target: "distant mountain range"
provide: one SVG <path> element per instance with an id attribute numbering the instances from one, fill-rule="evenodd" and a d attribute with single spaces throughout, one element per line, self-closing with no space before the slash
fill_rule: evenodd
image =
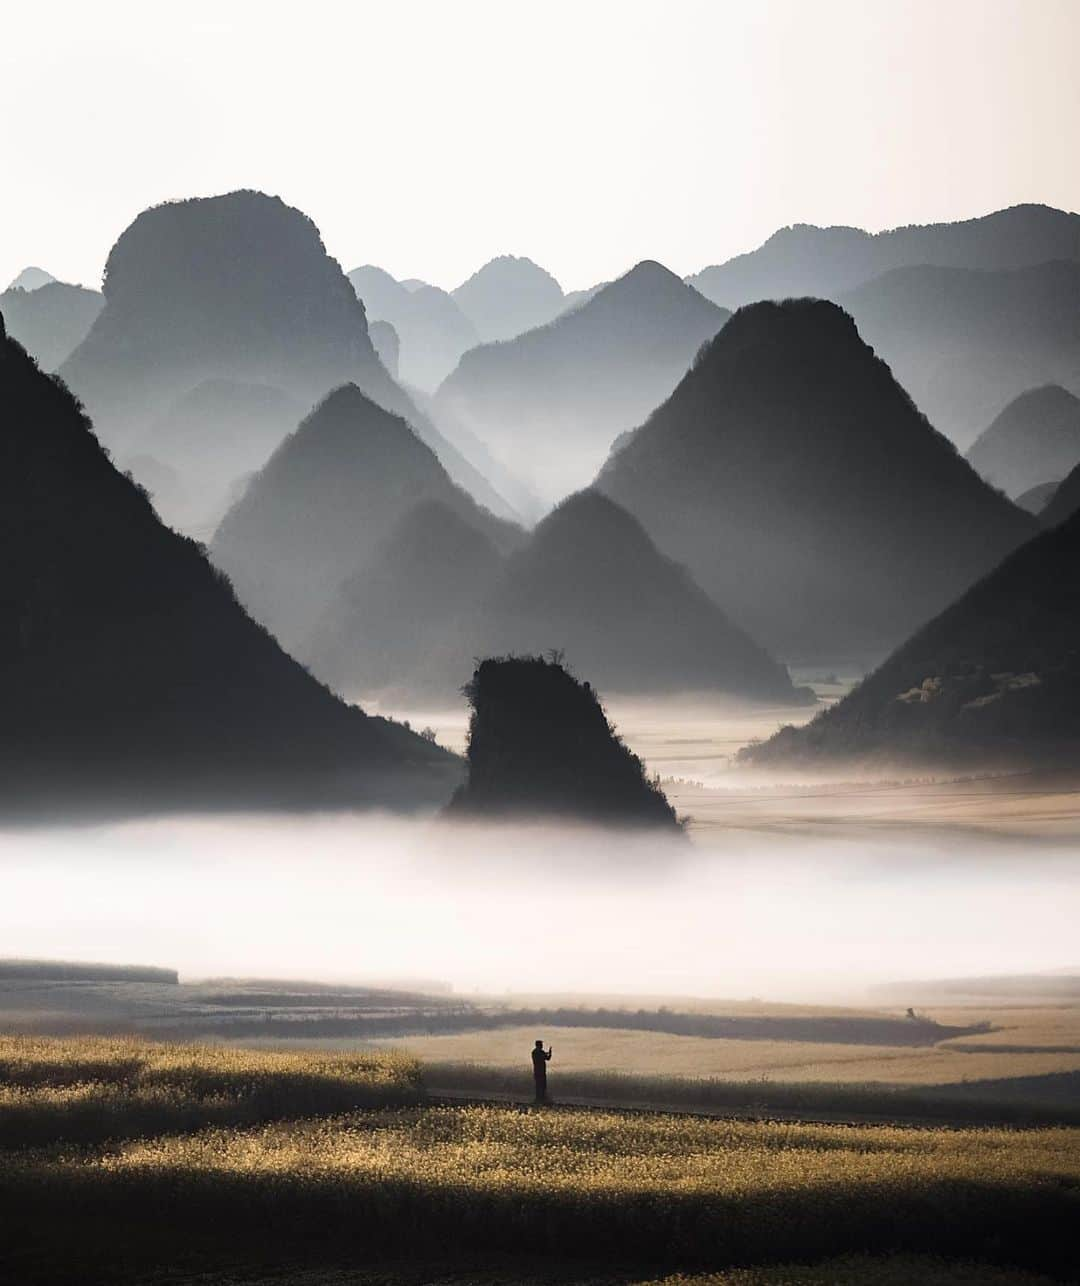
<path id="1" fill-rule="evenodd" d="M 342 581 L 296 654 L 315 674 L 347 696 L 387 694 L 404 699 L 452 701 L 471 671 L 477 651 L 466 641 L 472 637 L 468 626 L 504 565 L 504 556 L 491 537 L 463 515 L 461 505 L 450 505 L 443 499 L 428 499 L 410 508 Z"/>
<path id="2" fill-rule="evenodd" d="M 21 290 L 30 292 L 56 280 L 51 274 L 37 266 L 28 266 L 20 272 L 8 286 L 8 290 Z"/>
<path id="3" fill-rule="evenodd" d="M 1037 530 L 1037 522 L 988 486 L 918 411 L 839 306 L 816 299 L 752 305 L 740 310 L 703 351 L 669 399 L 615 449 L 595 484 L 638 517 L 662 550 L 686 564 L 704 589 L 756 638 L 787 661 L 871 657 L 886 651 Z"/>
<path id="4" fill-rule="evenodd" d="M 183 461 L 168 458 L 152 431 L 175 404 L 208 380 L 271 388 L 307 408 L 343 382 L 354 382 L 384 407 L 407 418 L 458 479 L 494 507 L 510 508 L 428 421 L 382 365 L 371 343 L 363 307 L 339 265 L 327 255 L 313 221 L 276 198 L 248 190 L 216 197 L 175 202 L 144 211 L 121 236 L 109 255 L 103 286 L 106 304 L 86 337 L 61 368 L 63 378 L 87 406 L 104 441 L 121 458 L 148 456 L 183 471 Z M 207 493 L 210 512 L 231 481 L 214 449 L 203 452 L 199 471 L 183 479 L 193 491 Z M 225 418 L 208 421 L 202 436 L 209 445 L 220 436 L 234 459 L 242 429 Z M 251 442 L 245 470 L 258 468 L 267 457 L 264 433 Z"/>
<path id="5" fill-rule="evenodd" d="M 995 271 L 934 267 L 899 268 L 839 299 L 855 319 L 863 337 L 891 367 L 895 376 L 936 426 L 964 450 L 1008 403 L 1031 388 L 1054 382 L 1080 394 L 1080 261 L 1052 261 L 1025 268 Z"/>
<path id="6" fill-rule="evenodd" d="M 695 273 L 687 280 L 711 300 L 730 309 L 763 299 L 811 296 L 835 299 L 893 269 L 928 265 L 960 269 L 1007 270 L 1028 267 L 1054 260 L 1080 260 L 1080 215 L 1029 203 L 964 221 L 902 227 L 873 234 L 853 227 L 798 224 L 778 230 L 756 250 Z"/>
<path id="7" fill-rule="evenodd" d="M 909 764 L 1019 766 L 1038 761 L 1074 765 L 1080 755 L 1080 587 L 1080 513 L 1025 544 L 910 639 L 844 699 L 801 729 L 785 728 L 767 742 L 744 752 L 744 757 L 756 763 L 826 767 L 858 760 Z"/>
<path id="8" fill-rule="evenodd" d="M 152 457 L 124 456 L 118 461 L 150 491 L 159 515 L 171 526 L 201 540 L 209 540 L 229 505 L 229 497 L 237 485 L 267 459 L 286 435 L 294 429 L 309 408 L 277 386 L 216 378 L 203 381 L 181 395 L 150 423 L 147 438 L 157 454 Z M 167 492 L 155 487 L 155 472 L 147 467 L 153 461 L 176 480 Z"/>
<path id="9" fill-rule="evenodd" d="M 143 493 L 112 466 L 79 406 L 61 383 L 43 374 L 21 346 L 0 331 L 0 454 L 0 550 L 5 568 L 2 617 L 12 627 L 0 632 L 0 685 L 4 715 L 0 737 L 0 809 L 28 816 L 47 808 L 50 815 L 259 807 L 284 808 L 435 805 L 448 796 L 459 773 L 455 758 L 399 726 L 344 705 L 287 656 L 266 632 L 247 617 L 197 545 L 163 527 Z"/>
<path id="10" fill-rule="evenodd" d="M 808 690 L 795 690 L 785 669 L 726 617 L 683 569 L 663 556 L 632 516 L 601 494 L 590 491 L 571 496 L 542 521 L 525 545 L 505 559 L 485 535 L 444 505 L 424 504 L 413 510 L 331 601 L 309 644 L 298 652 L 315 673 L 343 691 L 363 695 L 386 690 L 415 699 L 451 698 L 476 657 L 559 650 L 578 671 L 591 674 L 605 691 L 621 693 L 720 692 L 736 698 L 794 704 L 814 699 Z"/>
<path id="11" fill-rule="evenodd" d="M 1027 391 L 1011 402 L 982 433 L 967 453 L 967 459 L 987 481 L 1015 498 L 1044 482 L 1063 479 L 1080 461 L 1080 399 L 1056 384 Z"/>
<path id="12" fill-rule="evenodd" d="M 560 649 L 577 672 L 590 675 L 606 691 L 623 693 L 717 691 L 745 699 L 796 702 L 806 697 L 794 690 L 786 670 L 725 615 L 684 569 L 663 555 L 633 516 L 600 492 L 584 491 L 568 498 L 541 522 L 526 545 L 512 554 L 476 612 L 472 655 L 524 654 L 542 649 Z"/>
<path id="13" fill-rule="evenodd" d="M 550 503 L 577 489 L 595 473 L 617 435 L 641 420 L 679 381 L 701 345 L 718 331 L 728 316 L 658 263 L 645 261 L 574 309 L 548 324 L 509 341 L 471 349 L 440 388 L 434 402 L 436 417 L 444 416 L 462 423 L 512 469 L 528 477 Z"/>
<path id="14" fill-rule="evenodd" d="M 1016 497 L 1015 504 L 1036 516 L 1041 515 L 1056 491 L 1061 484 L 1061 480 L 1040 484 L 1027 490 Z"/>
<path id="15" fill-rule="evenodd" d="M 654 827 L 677 832 L 676 815 L 659 787 L 646 777 L 642 763 L 616 736 L 590 683 L 577 680 L 556 662 L 535 657 L 488 659 L 479 664 L 466 690 L 472 709 L 467 757 L 468 778 L 447 807 L 447 816 L 463 820 L 502 817 L 550 817 L 627 827 Z"/>
<path id="16" fill-rule="evenodd" d="M 479 333 L 451 295 L 435 287 L 423 284 L 408 288 L 382 269 L 370 265 L 354 269 L 348 275 L 357 295 L 364 303 L 369 323 L 375 319 L 389 322 L 397 333 L 401 345 L 398 368 L 401 379 L 426 391 L 433 391 L 454 368 L 463 353 L 480 342 Z"/>
<path id="17" fill-rule="evenodd" d="M 1080 510 L 1080 465 L 1077 465 L 1054 490 L 1039 515 L 1041 523 L 1048 528 L 1056 526 L 1068 520 Z"/>
<path id="18" fill-rule="evenodd" d="M 564 308 L 563 290 L 555 278 L 527 257 L 501 256 L 488 262 L 452 292 L 454 301 L 473 325 L 481 341 L 486 343 L 507 340 L 553 320 Z"/>
<path id="19" fill-rule="evenodd" d="M 99 292 L 51 280 L 30 288 L 14 285 L 0 295 L 0 313 L 4 318 L 8 334 L 18 340 L 46 372 L 56 370 L 85 337 L 104 305 L 104 298 Z"/>
<path id="20" fill-rule="evenodd" d="M 310 633 L 343 580 L 357 571 L 412 507 L 423 501 L 439 501 L 466 519 L 503 550 L 523 539 L 520 529 L 482 509 L 469 494 L 454 484 L 435 454 L 404 419 L 383 409 L 352 383 L 336 389 L 284 440 L 223 520 L 211 544 L 211 557 L 229 575 L 245 607 L 291 649 L 300 644 Z"/>

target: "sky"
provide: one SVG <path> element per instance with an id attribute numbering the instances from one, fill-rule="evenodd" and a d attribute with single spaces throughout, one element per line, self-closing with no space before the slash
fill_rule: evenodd
<path id="1" fill-rule="evenodd" d="M 188 0 L 183 6 L 109 0 L 40 0 L 4 7 L 0 63 L 3 156 L 0 165 L 0 287 L 31 262 L 64 279 L 97 286 L 110 245 L 141 209 L 162 201 L 252 186 L 276 194 L 310 214 L 346 270 L 366 262 L 452 288 L 496 253 L 526 254 L 552 271 L 568 290 L 611 278 L 647 256 L 685 274 L 752 248 L 778 227 L 794 222 L 853 224 L 871 229 L 968 217 L 1027 200 L 1080 210 L 1080 76 L 1080 1 L 1070 0 L 648 0 L 458 0 L 306 1 Z"/>

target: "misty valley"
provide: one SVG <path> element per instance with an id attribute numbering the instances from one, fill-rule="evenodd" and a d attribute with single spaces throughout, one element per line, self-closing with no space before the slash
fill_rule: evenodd
<path id="1" fill-rule="evenodd" d="M 970 181 L 934 207 L 896 196 L 880 138 L 859 179 L 899 214 L 877 217 L 788 148 L 784 210 L 815 189 L 853 203 L 848 223 L 774 223 L 776 193 L 723 132 L 701 144 L 725 179 L 706 244 L 689 233 L 710 177 L 660 179 L 662 146 L 639 99 L 666 121 L 681 58 L 698 68 L 695 108 L 719 120 L 695 49 L 646 57 L 667 20 L 619 12 L 596 44 L 588 5 L 573 20 L 590 62 L 545 69 L 545 91 L 583 105 L 574 120 L 507 139 L 497 107 L 533 92 L 508 85 L 548 38 L 509 7 L 483 29 L 495 64 L 516 31 L 514 69 L 477 73 L 472 3 L 461 6 L 431 79 L 436 5 L 392 46 L 367 35 L 376 15 L 294 15 L 295 58 L 269 5 L 237 45 L 231 6 L 179 18 L 176 48 L 152 37 L 149 10 L 99 65 L 104 96 L 137 90 L 161 113 L 171 85 L 228 54 L 247 96 L 198 134 L 187 120 L 163 180 L 138 187 L 129 143 L 88 184 L 84 211 L 28 181 L 54 164 L 37 157 L 6 204 L 42 209 L 40 238 L 18 212 L 0 218 L 12 278 L 0 303 L 0 1282 L 23 1286 L 556 1286 L 1037 1286 L 1077 1280 L 1080 1121 L 1080 213 Z M 793 73 L 800 30 L 824 69 L 853 59 L 805 25 L 815 13 L 835 33 L 838 0 L 764 0 L 693 21 L 742 33 L 751 119 L 774 59 Z M 598 235 L 590 215 L 615 156 L 562 170 L 551 158 L 597 147 L 599 121 L 644 168 Z M 882 67 L 915 66 L 944 93 L 895 5 L 881 5 Z M 827 76 L 757 134 L 755 147 L 832 107 Z M 322 202 L 282 157 L 347 174 L 355 199 Z M 994 102 L 1026 121 L 1038 62 L 1029 49 Z M 545 180 L 545 241 L 522 213 L 521 153 Z M 1016 34 L 1076 18 L 1050 4 L 1012 17 Z M 311 28 L 331 37 L 324 87 L 308 81 Z M 353 131 L 305 126 L 304 88 Z M 67 281 L 90 239 L 101 279 Z M 928 148 L 939 124 L 909 115 L 904 126 Z M 1032 156 L 1002 125 L 991 152 Z M 136 153 L 156 173 L 170 133 Z M 902 212 L 933 208 L 950 217 L 901 224 Z M 0 57 L 10 79 L 30 45 Z"/>

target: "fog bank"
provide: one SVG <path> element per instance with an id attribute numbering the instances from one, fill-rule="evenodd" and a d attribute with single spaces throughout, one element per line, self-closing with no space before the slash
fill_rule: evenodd
<path id="1" fill-rule="evenodd" d="M 177 967 L 183 976 L 250 975 L 356 981 L 420 977 L 446 980 L 458 990 L 589 991 L 799 999 L 860 999 L 866 986 L 880 981 L 1051 969 L 1075 962 L 1075 929 L 1080 903 L 1076 849 L 1003 837 L 992 843 L 941 834 L 833 837 L 737 830 L 709 834 L 707 842 L 671 846 L 651 838 L 534 827 L 466 827 L 368 817 L 250 818 L 168 820 L 0 835 L 0 864 L 6 895 L 0 903 L 0 937 L 5 955 L 152 963 Z"/>

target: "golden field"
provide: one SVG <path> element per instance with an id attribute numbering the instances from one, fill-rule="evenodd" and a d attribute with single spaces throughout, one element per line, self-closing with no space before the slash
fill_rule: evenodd
<path id="1" fill-rule="evenodd" d="M 536 1281 L 677 1281 L 751 1286 L 789 1282 L 893 1282 L 916 1270 L 925 1282 L 1031 1282 L 1024 1273 L 1062 1274 L 1067 1257 L 1060 1233 L 1080 1216 L 1080 1129 L 922 1129 L 722 1120 L 671 1115 L 506 1107 L 425 1105 L 416 1064 L 399 1055 L 287 1054 L 118 1040 L 5 1038 L 0 1043 L 0 1146 L 4 1151 L 0 1190 L 9 1229 L 0 1264 L 22 1283 L 156 1281 L 433 1281 L 436 1261 L 448 1281 L 526 1281 L 534 1269 L 462 1267 L 506 1256 L 541 1265 Z M 427 1267 L 378 1270 L 411 1255 Z M 812 1268 L 843 1256 L 872 1257 Z M 301 1262 L 311 1277 L 281 1269 Z M 246 1276 L 228 1275 L 239 1256 Z"/>

